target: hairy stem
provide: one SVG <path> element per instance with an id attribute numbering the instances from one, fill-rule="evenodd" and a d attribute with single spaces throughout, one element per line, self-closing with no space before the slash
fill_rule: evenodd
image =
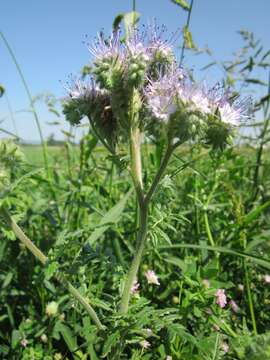
<path id="1" fill-rule="evenodd" d="M 146 240 L 147 231 L 148 213 L 148 207 L 144 205 L 139 207 L 139 230 L 137 236 L 137 244 L 134 257 L 131 266 L 125 283 L 121 301 L 120 308 L 120 313 L 124 314 L 127 313 L 131 291 L 132 286 L 136 280 L 136 278 L 139 267 L 141 261 Z"/>
<path id="2" fill-rule="evenodd" d="M 48 259 L 42 252 L 24 233 L 5 208 L 1 208 L 1 214 L 16 236 L 28 249 L 44 266 Z M 104 330 L 105 328 L 101 323 L 95 311 L 88 302 L 71 283 L 67 281 L 63 275 L 58 272 L 55 277 L 60 283 L 66 287 L 66 288 L 73 296 L 84 308 L 97 326 L 99 330 Z"/>
<path id="3" fill-rule="evenodd" d="M 120 313 L 125 314 L 128 310 L 129 301 L 132 287 L 136 279 L 137 274 L 142 257 L 147 235 L 148 215 L 148 210 L 149 204 L 154 193 L 168 164 L 170 158 L 173 151 L 179 144 L 169 145 L 161 163 L 160 167 L 154 179 L 149 191 L 144 198 L 142 180 L 141 161 L 140 144 L 138 141 L 138 133 L 136 130 L 135 134 L 131 129 L 131 145 L 130 149 L 131 155 L 131 166 L 132 176 L 137 195 L 139 218 L 139 228 L 137 238 L 135 253 L 133 260 L 126 279 L 122 296 L 120 307 Z"/>

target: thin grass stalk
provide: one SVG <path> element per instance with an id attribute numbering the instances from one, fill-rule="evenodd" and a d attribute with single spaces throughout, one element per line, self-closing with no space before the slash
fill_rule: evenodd
<path id="1" fill-rule="evenodd" d="M 16 67 L 24 87 L 30 103 L 30 108 L 32 112 L 37 126 L 42 148 L 44 163 L 45 168 L 48 180 L 50 183 L 50 175 L 48 161 L 46 142 L 45 143 L 40 123 L 31 93 L 29 87 L 23 74 L 22 70 L 12 49 L 9 43 L 3 33 L 0 30 L 0 35 Z"/>
<path id="2" fill-rule="evenodd" d="M 187 21 L 185 26 L 187 30 L 188 29 L 189 29 L 190 22 L 191 18 L 191 15 L 193 7 L 194 0 L 191 0 L 191 1 L 188 12 Z M 181 50 L 180 60 L 179 65 L 181 67 L 183 63 L 184 58 L 185 46 L 185 42 L 183 39 L 183 44 Z"/>
<path id="3" fill-rule="evenodd" d="M 18 225 L 5 208 L 1 208 L 0 210 L 6 222 L 10 227 L 13 232 L 16 236 L 27 248 L 35 257 L 37 259 L 44 265 L 45 265 L 48 259 L 38 247 L 27 237 L 23 231 Z M 87 312 L 93 321 L 97 326 L 99 330 L 104 330 L 105 328 L 100 321 L 95 311 L 92 307 L 88 302 L 70 282 L 66 280 L 62 273 L 57 272 L 55 277 L 83 307 Z"/>

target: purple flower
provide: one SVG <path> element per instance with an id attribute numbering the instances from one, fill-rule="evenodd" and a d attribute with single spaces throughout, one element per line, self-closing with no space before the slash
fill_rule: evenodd
<path id="1" fill-rule="evenodd" d="M 108 37 L 110 38 L 105 38 L 103 32 L 98 33 L 97 38 L 96 36 L 96 41 L 91 44 L 88 44 L 88 48 L 91 54 L 95 57 L 95 61 L 101 62 L 111 60 L 123 60 L 123 48 L 120 39 L 120 31 L 118 30 L 119 31 L 115 31 Z"/>
<path id="2" fill-rule="evenodd" d="M 168 122 L 169 118 L 173 114 L 177 111 L 177 97 L 181 90 L 181 82 L 183 78 L 183 72 L 178 68 L 174 68 L 167 72 L 162 76 L 161 73 L 157 81 L 153 81 L 149 80 L 149 83 L 145 91 L 145 95 L 148 106 L 153 115 L 159 120 L 166 122 Z"/>
<path id="3" fill-rule="evenodd" d="M 143 349 L 147 349 L 151 346 L 150 342 L 149 342 L 146 340 L 142 340 L 140 343 L 140 344 Z"/>
<path id="4" fill-rule="evenodd" d="M 222 349 L 224 353 L 228 353 L 229 351 L 229 346 L 226 342 L 222 342 L 221 345 L 221 349 Z"/>
<path id="5" fill-rule="evenodd" d="M 71 85 L 67 85 L 65 86 L 67 93 L 68 91 L 69 98 L 70 98 L 74 100 L 86 100 L 90 102 L 99 96 L 103 96 L 107 94 L 105 90 L 101 89 L 100 88 L 95 82 L 93 78 L 86 82 L 84 82 L 77 78 L 73 78 L 72 80 L 71 78 Z"/>
<path id="6" fill-rule="evenodd" d="M 20 343 L 22 347 L 24 347 L 25 348 L 28 344 L 28 340 L 25 338 L 23 338 Z"/>
<path id="7" fill-rule="evenodd" d="M 167 29 L 164 25 L 160 27 L 154 22 L 148 26 L 147 30 L 148 40 L 148 51 L 152 60 L 156 61 L 162 64 L 167 63 L 173 61 L 174 57 L 173 51 L 172 47 L 173 41 L 176 37 L 174 33 L 169 39 L 163 39 L 163 36 Z"/>
<path id="8" fill-rule="evenodd" d="M 226 306 L 227 302 L 227 298 L 225 292 L 225 290 L 223 289 L 218 289 L 215 294 L 216 298 L 216 302 L 218 306 L 219 305 L 222 309 L 223 308 Z"/>
<path id="9" fill-rule="evenodd" d="M 149 285 L 150 284 L 160 285 L 158 277 L 153 270 L 148 270 L 145 274 L 146 277 Z"/>
<path id="10" fill-rule="evenodd" d="M 145 43 L 144 38 L 144 34 L 140 33 L 138 29 L 134 29 L 132 30 L 131 30 L 129 35 L 126 41 L 126 53 L 127 57 L 130 57 L 134 59 L 139 59 L 146 62 L 150 60 L 147 46 Z"/>
<path id="11" fill-rule="evenodd" d="M 247 120 L 250 116 L 251 103 L 251 99 L 247 98 L 240 100 L 234 96 L 230 90 L 224 90 L 217 85 L 217 86 L 210 90 L 208 95 L 210 104 L 212 109 L 212 113 L 216 115 L 222 122 L 231 126 L 238 126 L 242 120 Z"/>
<path id="12" fill-rule="evenodd" d="M 236 313 L 238 313 L 240 310 L 239 306 L 237 304 L 234 300 L 230 300 L 229 304 L 232 310 Z"/>
<path id="13" fill-rule="evenodd" d="M 131 294 L 135 295 L 136 294 L 138 293 L 140 285 L 138 281 L 136 279 L 133 283 L 133 284 L 131 288 Z"/>

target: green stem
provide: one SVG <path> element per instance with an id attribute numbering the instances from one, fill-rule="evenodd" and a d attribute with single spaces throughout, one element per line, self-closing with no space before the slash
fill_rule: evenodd
<path id="1" fill-rule="evenodd" d="M 1 213 L 8 224 L 16 236 L 28 249 L 44 266 L 48 259 L 36 245 L 28 238 L 10 215 L 8 211 L 5 208 L 1 208 Z M 84 297 L 80 294 L 78 290 L 74 288 L 72 284 L 65 279 L 63 275 L 58 272 L 55 276 L 57 280 L 67 288 L 67 289 L 73 296 L 84 308 L 97 326 L 99 330 L 104 330 L 105 328 L 101 323 L 95 311 Z"/>
<path id="2" fill-rule="evenodd" d="M 121 301 L 120 308 L 120 313 L 124 314 L 127 313 L 131 291 L 132 286 L 136 280 L 136 278 L 139 267 L 141 261 L 146 240 L 147 231 L 148 213 L 148 207 L 144 205 L 139 207 L 139 214 L 140 220 L 139 225 L 139 229 L 137 237 L 137 244 L 134 257 L 131 266 L 125 283 Z"/>
<path id="3" fill-rule="evenodd" d="M 144 198 L 142 183 L 141 161 L 140 146 L 138 139 L 138 132 L 131 129 L 131 144 L 130 148 L 131 156 L 131 171 L 133 180 L 137 193 L 137 199 L 139 204 L 138 208 L 139 214 L 139 230 L 137 235 L 136 248 L 134 257 L 125 283 L 120 306 L 120 313 L 124 314 L 128 312 L 128 307 L 132 286 L 136 280 L 137 274 L 142 257 L 147 235 L 148 211 L 149 204 L 153 195 L 157 188 L 159 182 L 166 168 L 173 151 L 179 144 L 178 143 L 174 145 L 169 144 L 165 153 L 159 169 L 146 196 Z"/>
<path id="4" fill-rule="evenodd" d="M 209 242 L 210 242 L 211 246 L 215 247 L 215 244 L 211 231 L 208 219 L 208 215 L 206 209 L 204 213 L 204 218 L 205 226 Z"/>
<path id="5" fill-rule="evenodd" d="M 245 274 L 245 280 L 247 293 L 248 299 L 249 307 L 251 318 L 254 334 L 254 335 L 258 335 L 257 330 L 256 320 L 255 316 L 253 303 L 251 291 L 250 286 L 250 281 L 245 259 L 243 259 L 244 270 Z"/>

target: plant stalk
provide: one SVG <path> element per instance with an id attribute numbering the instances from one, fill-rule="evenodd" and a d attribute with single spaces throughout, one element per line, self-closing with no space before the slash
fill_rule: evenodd
<path id="1" fill-rule="evenodd" d="M 45 265 L 48 259 L 38 247 L 26 236 L 22 230 L 8 212 L 6 208 L 1 208 L 1 213 L 5 220 L 12 230 L 16 236 L 28 249 L 35 257 L 37 259 L 44 265 Z M 60 283 L 66 287 L 66 288 L 73 296 L 84 308 L 97 326 L 99 330 L 104 330 L 105 328 L 100 321 L 95 311 L 88 302 L 71 283 L 67 281 L 63 275 L 58 272 L 55 277 Z"/>
<path id="2" fill-rule="evenodd" d="M 131 129 L 130 143 L 131 163 L 131 171 L 134 185 L 136 189 L 137 199 L 139 206 L 138 205 L 139 217 L 139 228 L 137 236 L 136 247 L 135 254 L 126 279 L 122 296 L 120 307 L 120 313 L 124 314 L 128 312 L 129 301 L 132 287 L 136 279 L 137 274 L 142 257 L 147 235 L 148 213 L 149 204 L 153 195 L 156 190 L 159 183 L 168 163 L 172 153 L 178 144 L 173 145 L 169 145 L 164 156 L 159 169 L 146 196 L 144 196 L 143 191 L 142 176 L 141 161 L 140 144 L 138 140 L 140 134 L 138 130 Z"/>
<path id="3" fill-rule="evenodd" d="M 137 244 L 134 257 L 131 266 L 125 283 L 121 301 L 120 308 L 120 313 L 125 314 L 128 310 L 129 301 L 131 293 L 131 289 L 136 279 L 137 274 L 142 257 L 144 248 L 146 241 L 147 232 L 148 212 L 148 207 L 144 204 L 143 206 L 139 206 L 139 229 L 137 237 Z"/>

